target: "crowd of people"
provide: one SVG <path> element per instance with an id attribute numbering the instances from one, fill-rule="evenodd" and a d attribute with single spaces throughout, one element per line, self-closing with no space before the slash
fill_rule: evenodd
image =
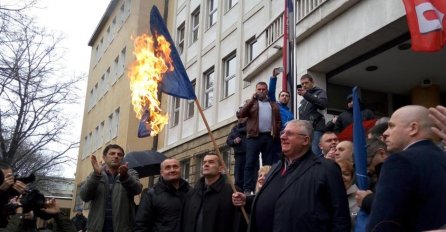
<path id="1" fill-rule="evenodd" d="M 361 112 L 364 120 L 374 119 L 374 124 L 367 132 L 366 148 L 369 189 L 359 189 L 356 180 L 353 137 L 350 141 L 339 135 L 353 123 L 351 95 L 347 97 L 347 110 L 327 123 L 322 112 L 327 106 L 327 93 L 315 85 L 313 78 L 309 74 L 303 75 L 297 93 L 302 97 L 297 120 L 288 107 L 290 92 L 281 91 L 276 102 L 275 91 L 279 71 L 274 68 L 270 83 L 270 90 L 265 82 L 257 83 L 253 96 L 240 106 L 236 114 L 238 119 L 227 138 L 227 144 L 234 149 L 235 166 L 234 171 L 235 193 L 230 177 L 225 174 L 224 165 L 217 153 L 209 152 L 203 157 L 201 169 L 202 176 L 193 187 L 181 177 L 181 164 L 176 158 L 169 158 L 160 163 L 160 175 L 155 185 L 143 193 L 139 207 L 135 209 L 134 197 L 142 192 L 142 187 L 137 172 L 123 162 L 124 149 L 117 144 L 109 144 L 103 151 L 103 163 L 99 163 L 95 155 L 91 156 L 92 171 L 80 189 L 80 199 L 91 204 L 88 219 L 83 216 L 81 208 L 71 220 L 61 212 L 55 199 L 46 200 L 40 209 L 25 210 L 20 199 L 27 187 L 25 183 L 14 179 L 13 170 L 6 163 L 0 163 L 3 179 L 0 188 L 2 210 L 8 204 L 14 205 L 12 215 L 2 214 L 0 231 L 36 231 L 47 219 L 53 219 L 53 231 L 134 232 L 150 231 L 227 232 L 331 231 L 349 232 L 360 226 L 369 231 L 421 231 L 446 229 L 446 198 L 442 195 L 446 190 L 446 156 L 441 141 L 446 141 L 446 107 L 440 106 L 428 109 L 422 106 L 410 105 L 399 108 L 388 118 L 375 119 L 372 112 L 361 105 Z M 365 213 L 367 221 L 356 221 L 361 212 Z"/>

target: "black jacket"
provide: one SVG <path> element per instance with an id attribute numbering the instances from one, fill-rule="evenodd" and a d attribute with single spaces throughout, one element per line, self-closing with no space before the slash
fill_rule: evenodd
<path id="1" fill-rule="evenodd" d="M 384 163 L 382 168 L 377 186 L 367 231 L 402 231 L 406 232 L 415 231 L 422 231 L 438 229 L 446 224 L 446 198 L 444 194 L 446 191 L 446 154 L 432 142 L 428 140 L 423 140 L 410 145 L 407 149 L 390 155 Z"/>
<path id="2" fill-rule="evenodd" d="M 328 102 L 326 91 L 318 87 L 314 87 L 309 90 L 303 95 L 303 99 L 300 103 L 299 112 L 299 120 L 307 120 L 311 122 L 313 126 L 314 130 L 321 131 L 325 131 L 325 119 L 323 115 L 317 110 L 322 110 L 326 109 Z"/>
<path id="3" fill-rule="evenodd" d="M 181 179 L 179 189 L 175 189 L 174 187 L 167 183 L 160 177 L 155 186 L 147 191 L 142 198 L 136 217 L 134 231 L 137 232 L 141 231 L 148 232 L 172 232 L 179 231 L 179 224 L 183 202 L 186 195 L 189 191 L 189 185 L 185 180 Z"/>
<path id="4" fill-rule="evenodd" d="M 230 133 L 227 138 L 227 142 L 226 140 L 227 145 L 233 147 L 234 151 L 234 154 L 239 155 L 244 155 L 246 151 L 246 121 L 245 123 L 237 122 L 237 124 L 232 128 Z M 237 137 L 241 137 L 241 142 L 237 144 L 234 141 L 235 137 L 236 139 Z"/>
<path id="5" fill-rule="evenodd" d="M 299 165 L 293 171 L 289 173 L 285 183 L 282 189 L 277 189 L 280 193 L 275 205 L 273 222 L 274 232 L 288 232 L 292 231 L 317 232 L 346 232 L 350 231 L 350 216 L 348 203 L 345 188 L 342 180 L 341 171 L 338 165 L 332 161 L 317 157 L 309 150 L 302 158 Z M 270 187 L 271 180 L 281 175 L 282 161 L 277 162 L 279 163 L 274 164 L 263 186 L 256 195 L 252 206 L 249 232 L 253 232 L 257 231 L 255 221 L 257 200 L 264 190 Z"/>
<path id="6" fill-rule="evenodd" d="M 334 131 L 335 133 L 339 133 L 343 131 L 347 126 L 353 123 L 353 110 L 354 109 L 350 108 L 339 115 L 335 123 L 331 121 L 328 122 L 326 126 L 326 130 L 329 131 Z M 364 108 L 361 107 L 361 110 L 362 120 L 369 120 L 374 118 L 374 115 L 372 111 L 368 109 Z"/>
<path id="7" fill-rule="evenodd" d="M 181 224 L 182 228 L 181 229 L 182 232 L 197 232 L 197 224 L 199 220 L 200 208 L 202 208 L 202 217 L 201 223 L 202 232 L 231 232 L 246 231 L 246 224 L 244 221 L 240 208 L 234 206 L 232 202 L 232 189 L 223 176 L 221 176 L 218 181 L 217 181 L 210 186 L 206 187 L 204 181 L 204 176 L 200 179 L 194 189 L 187 196 L 183 210 Z"/>

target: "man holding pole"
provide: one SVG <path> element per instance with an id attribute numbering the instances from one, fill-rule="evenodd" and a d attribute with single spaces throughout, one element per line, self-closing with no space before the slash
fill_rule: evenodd
<path id="1" fill-rule="evenodd" d="M 225 168 L 217 155 L 212 152 L 204 156 L 202 168 L 203 177 L 201 177 L 193 190 L 187 195 L 183 209 L 181 223 L 181 231 L 186 232 L 233 232 L 246 230 L 246 224 L 243 220 L 242 214 L 239 208 L 235 207 L 232 203 L 231 198 L 233 192 L 230 184 L 226 183 L 225 178 L 222 173 Z"/>

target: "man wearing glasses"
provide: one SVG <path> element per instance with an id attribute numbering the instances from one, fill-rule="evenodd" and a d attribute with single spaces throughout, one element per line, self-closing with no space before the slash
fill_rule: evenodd
<path id="1" fill-rule="evenodd" d="M 303 120 L 291 120 L 281 133 L 281 145 L 284 158 L 273 166 L 263 186 L 256 195 L 251 212 L 250 227 L 248 231 L 252 232 L 293 231 L 350 231 L 350 216 L 347 198 L 339 166 L 332 161 L 316 157 L 311 150 L 311 140 L 313 129 L 310 122 Z M 240 206 L 244 205 L 246 197 L 241 193 L 233 193 L 233 204 Z"/>

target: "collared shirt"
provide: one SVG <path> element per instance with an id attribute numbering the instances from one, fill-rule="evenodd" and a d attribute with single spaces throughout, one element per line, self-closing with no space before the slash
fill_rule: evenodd
<path id="1" fill-rule="evenodd" d="M 258 103 L 259 107 L 259 114 L 258 112 L 259 120 L 259 131 L 260 133 L 271 132 L 272 128 L 272 108 L 270 103 L 268 100 L 264 101 L 260 101 L 259 99 Z"/>

